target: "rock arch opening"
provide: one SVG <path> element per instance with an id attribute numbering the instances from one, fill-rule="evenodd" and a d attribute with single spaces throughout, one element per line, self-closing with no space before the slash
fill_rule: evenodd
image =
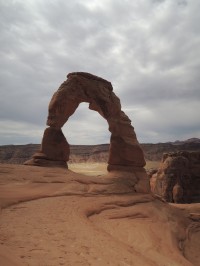
<path id="1" fill-rule="evenodd" d="M 99 112 L 89 110 L 89 104 L 84 102 L 85 103 L 80 103 L 78 107 L 72 116 L 68 120 L 65 124 L 62 129 L 63 133 L 67 140 L 70 146 L 70 151 L 69 155 L 68 168 L 74 172 L 89 175 L 100 175 L 105 174 L 107 170 L 108 152 L 110 140 L 110 133 L 108 129 L 108 125 L 106 120 L 97 113 Z"/>
<path id="2" fill-rule="evenodd" d="M 59 88 L 54 94 L 49 104 L 48 112 L 47 125 L 48 127 L 45 129 L 40 151 L 33 155 L 32 159 L 24 164 L 40 166 L 56 166 L 67 167 L 67 163 L 69 159 L 69 145 L 62 131 L 63 126 L 74 113 L 78 107 L 80 103 L 84 102 L 89 103 L 89 109 L 96 111 L 107 121 L 109 130 L 111 132 L 109 153 L 108 164 L 107 168 L 109 172 L 127 172 L 132 174 L 136 183 L 140 183 L 147 190 L 149 187 L 145 170 L 144 171 L 145 162 L 143 152 L 138 142 L 134 129 L 131 124 L 131 121 L 125 113 L 121 109 L 120 99 L 114 94 L 112 85 L 109 81 L 88 73 L 82 72 L 76 72 L 67 74 L 67 80 L 62 83 Z"/>
<path id="3" fill-rule="evenodd" d="M 108 129 L 108 125 L 106 120 L 96 112 L 89 109 L 89 104 L 84 102 L 81 102 L 78 107 L 72 116 L 69 117 L 68 121 L 64 125 L 62 129 L 63 133 L 66 137 L 69 144 L 72 145 L 89 145 L 106 144 L 110 143 L 110 133 Z"/>

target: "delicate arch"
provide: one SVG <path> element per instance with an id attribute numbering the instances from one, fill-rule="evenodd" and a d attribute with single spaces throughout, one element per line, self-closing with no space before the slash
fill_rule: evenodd
<path id="1" fill-rule="evenodd" d="M 47 124 L 49 127 L 45 130 L 41 146 L 41 151 L 33 155 L 32 159 L 25 163 L 27 164 L 43 166 L 67 166 L 67 162 L 69 159 L 69 154 L 70 152 L 69 145 L 63 134 L 61 129 L 68 119 L 76 110 L 80 103 L 85 102 L 89 102 L 89 109 L 96 111 L 107 120 L 109 130 L 111 134 L 108 167 L 108 171 L 121 170 L 130 172 L 137 168 L 141 168 L 145 166 L 145 162 L 142 150 L 137 140 L 135 132 L 127 115 L 121 110 L 121 106 L 119 98 L 113 92 L 112 84 L 106 80 L 88 73 L 80 72 L 75 72 L 67 75 L 67 80 L 63 82 L 59 88 L 54 94 L 49 105 L 49 112 L 47 120 Z"/>

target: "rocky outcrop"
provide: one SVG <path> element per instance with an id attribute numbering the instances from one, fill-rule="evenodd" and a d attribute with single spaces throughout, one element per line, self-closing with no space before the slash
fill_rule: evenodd
<path id="1" fill-rule="evenodd" d="M 66 139 L 61 130 L 53 127 L 49 127 L 44 131 L 44 135 L 42 140 L 41 149 L 41 150 L 33 155 L 33 158 L 30 163 L 26 161 L 26 164 L 32 164 L 42 166 L 50 166 L 52 165 L 57 166 L 61 166 L 65 167 L 66 165 L 66 161 L 70 160 L 69 159 L 69 151 L 70 153 L 69 145 Z"/>
<path id="2" fill-rule="evenodd" d="M 152 192 L 160 196 L 168 202 L 183 203 L 200 202 L 200 152 L 179 151 L 181 152 L 169 153 L 164 154 L 162 159 L 161 164 L 157 172 L 152 175 L 150 183 Z"/>
<path id="3" fill-rule="evenodd" d="M 112 172 L 117 171 L 132 173 L 137 183 L 137 191 L 148 191 L 148 181 L 146 173 L 144 169 L 145 163 L 143 152 L 137 140 L 135 132 L 128 117 L 121 109 L 120 101 L 113 91 L 112 84 L 108 81 L 88 73 L 78 72 L 67 74 L 67 80 L 61 84 L 58 90 L 54 94 L 49 105 L 49 112 L 47 122 L 48 128 L 45 130 L 43 138 L 40 152 L 33 155 L 32 159 L 24 164 L 42 166 L 62 166 L 67 167 L 67 162 L 69 159 L 69 146 L 65 138 L 62 133 L 61 129 L 68 119 L 76 110 L 80 103 L 85 102 L 89 102 L 89 109 L 96 111 L 108 122 L 109 131 L 111 132 L 108 166 L 108 171 Z"/>

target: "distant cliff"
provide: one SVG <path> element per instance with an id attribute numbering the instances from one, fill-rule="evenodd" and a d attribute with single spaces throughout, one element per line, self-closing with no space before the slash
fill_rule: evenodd
<path id="1" fill-rule="evenodd" d="M 175 152 L 182 151 L 200 151 L 200 139 L 196 138 L 194 138 L 184 141 L 179 141 L 163 143 L 151 144 L 140 144 L 144 152 L 146 160 L 155 161 L 161 161 L 163 153 Z M 102 144 L 98 145 L 70 145 L 70 162 L 74 163 L 85 162 L 107 162 L 108 158 L 109 144 Z M 40 149 L 40 144 L 28 144 L 26 145 L 10 145 L 0 146 L 0 163 L 22 164 L 31 157 L 34 153 Z"/>
<path id="2" fill-rule="evenodd" d="M 200 139 L 196 138 L 192 138 L 184 141 L 179 141 L 163 143 L 151 144 L 141 144 L 142 148 L 144 152 L 145 156 L 146 159 L 152 161 L 160 161 L 162 158 L 163 153 L 175 152 L 182 151 L 200 151 Z"/>

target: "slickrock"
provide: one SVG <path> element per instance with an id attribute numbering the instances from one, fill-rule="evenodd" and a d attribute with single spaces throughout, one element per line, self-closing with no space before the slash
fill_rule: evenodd
<path id="1" fill-rule="evenodd" d="M 0 266 L 28 266 L 61 265 L 74 266 L 83 265 L 106 266 L 127 265 L 136 266 L 140 265 L 151 266 L 171 265 L 182 266 L 199 266 L 200 258 L 200 204 L 171 204 L 164 202 L 149 194 L 139 193 L 133 193 L 131 183 L 133 179 L 130 173 L 130 181 L 126 178 L 116 178 L 115 174 L 108 176 L 88 176 L 76 173 L 64 168 L 42 167 L 18 165 L 10 165 L 2 164 L 0 168 Z"/>

